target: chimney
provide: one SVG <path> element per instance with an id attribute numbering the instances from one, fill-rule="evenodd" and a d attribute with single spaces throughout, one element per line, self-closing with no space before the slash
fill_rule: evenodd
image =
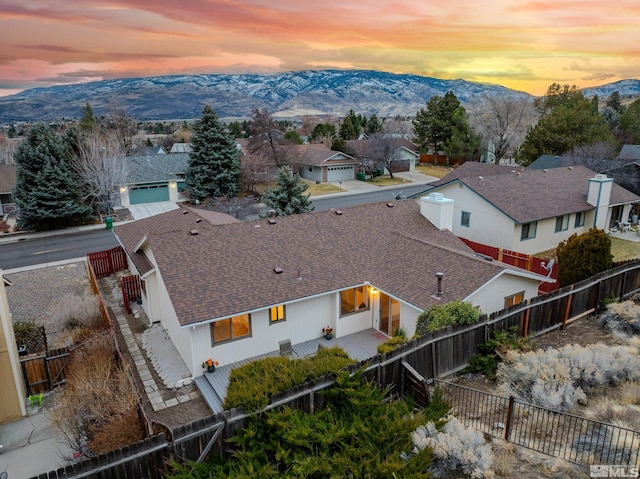
<path id="1" fill-rule="evenodd" d="M 453 210 L 454 200 L 445 198 L 442 193 L 431 193 L 426 197 L 421 197 L 420 210 L 422 215 L 426 218 L 440 230 L 447 230 L 452 231 L 453 219 Z"/>
<path id="2" fill-rule="evenodd" d="M 437 288 L 436 295 L 437 297 L 441 297 L 443 293 L 442 285 L 442 281 L 445 273 L 439 272 L 436 273 L 437 281 Z"/>
<path id="3" fill-rule="evenodd" d="M 595 207 L 595 213 L 593 226 L 600 229 L 606 229 L 607 215 L 613 183 L 613 178 L 608 178 L 606 174 L 596 174 L 594 178 L 589 179 L 587 195 L 587 202 L 591 205 Z"/>

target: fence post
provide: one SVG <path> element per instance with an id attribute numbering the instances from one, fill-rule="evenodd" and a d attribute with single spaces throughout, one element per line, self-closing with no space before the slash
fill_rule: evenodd
<path id="1" fill-rule="evenodd" d="M 567 302 L 564 313 L 563 318 L 561 329 L 562 330 L 566 329 L 566 324 L 569 317 L 570 311 L 573 295 L 573 293 L 567 296 Z M 574 287 L 573 283 L 570 288 L 571 291 L 573 291 Z"/>
<path id="2" fill-rule="evenodd" d="M 509 443 L 512 424 L 513 414 L 514 401 L 514 397 L 510 395 L 509 399 L 505 429 L 505 440 Z"/>

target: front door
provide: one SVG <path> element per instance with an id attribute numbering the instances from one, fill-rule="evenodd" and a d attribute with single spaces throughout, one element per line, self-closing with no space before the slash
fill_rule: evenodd
<path id="1" fill-rule="evenodd" d="M 393 336 L 394 331 L 400 327 L 400 303 L 394 299 L 381 292 L 380 295 L 380 331 L 389 336 Z"/>

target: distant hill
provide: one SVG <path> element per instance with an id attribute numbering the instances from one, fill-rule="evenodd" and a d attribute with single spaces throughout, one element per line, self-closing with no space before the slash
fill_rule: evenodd
<path id="1" fill-rule="evenodd" d="M 531 96 L 527 94 L 496 85 L 476 83 L 463 80 L 443 80 L 429 77 L 362 70 L 317 70 L 260 75 L 256 74 L 182 75 L 121 79 L 26 90 L 16 95 L 0 97 L 0 123 L 20 121 L 42 121 L 80 117 L 82 108 L 88 101 L 97 115 L 107 114 L 116 107 L 139 120 L 174 120 L 199 118 L 204 104 L 210 104 L 222 118 L 247 118 L 254 107 L 268 109 L 277 118 L 291 118 L 306 115 L 321 115 L 344 116 L 351 108 L 358 113 L 387 117 L 412 115 L 434 95 L 443 95 L 450 90 L 464 103 L 475 97 L 486 95 Z M 640 94 L 640 80 L 623 80 L 614 83 L 584 90 L 586 96 L 597 94 L 600 98 L 608 97 L 613 91 L 618 91 L 623 97 Z"/>
<path id="2" fill-rule="evenodd" d="M 374 113 L 380 116 L 412 115 L 434 95 L 443 95 L 451 89 L 462 102 L 481 95 L 530 95 L 495 85 L 475 83 L 462 80 L 442 80 L 428 77 L 371 71 L 336 70 L 290 72 L 265 75 L 250 74 L 220 75 L 181 75 L 110 80 L 45 88 L 35 88 L 7 97 L 0 97 L 0 123 L 19 121 L 36 121 L 80 117 L 82 108 L 88 101 L 97 115 L 104 115 L 116 106 L 138 120 L 199 119 L 204 104 L 210 104 L 222 118 L 234 118 L 249 117 L 252 108 L 266 108 L 278 118 L 287 118 L 308 115 L 324 115 L 343 116 L 350 110 L 369 115 Z"/>

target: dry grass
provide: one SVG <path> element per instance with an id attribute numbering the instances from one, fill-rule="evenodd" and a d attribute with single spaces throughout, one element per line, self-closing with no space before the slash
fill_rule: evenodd
<path id="1" fill-rule="evenodd" d="M 442 166 L 426 164 L 416 165 L 416 170 L 420 173 L 438 178 L 442 178 L 455 169 L 448 166 Z"/>
<path id="2" fill-rule="evenodd" d="M 611 253 L 613 256 L 613 261 L 616 262 L 620 261 L 624 261 L 635 258 L 640 257 L 640 243 L 635 242 L 613 237 L 610 237 L 611 243 Z"/>
<path id="3" fill-rule="evenodd" d="M 317 196 L 334 193 L 338 193 L 346 191 L 346 190 L 340 188 L 330 183 L 322 183 L 318 184 L 310 182 L 304 181 L 310 186 L 306 193 L 310 193 L 311 196 Z"/>
<path id="4" fill-rule="evenodd" d="M 137 418 L 137 403 L 138 397 L 129 379 L 127 370 L 116 362 L 114 338 L 110 330 L 99 331 L 87 338 L 81 348 L 76 349 L 67 368 L 66 386 L 57 400 L 57 406 L 52 412 L 52 420 L 56 426 L 60 428 L 65 438 L 65 443 L 71 450 L 79 452 L 82 457 L 88 457 L 120 448 L 142 438 L 139 421 L 131 418 Z M 119 434 L 113 434 L 116 429 Z"/>
<path id="5" fill-rule="evenodd" d="M 624 404 L 629 406 L 632 405 L 636 405 L 640 406 L 640 382 L 629 382 L 624 384 L 620 388 L 620 401 Z"/>
<path id="6" fill-rule="evenodd" d="M 366 180 L 367 183 L 380 187 L 392 186 L 405 183 L 409 183 L 411 182 L 402 178 L 398 178 L 396 177 L 392 178 L 388 176 L 380 176 L 372 180 Z"/>

